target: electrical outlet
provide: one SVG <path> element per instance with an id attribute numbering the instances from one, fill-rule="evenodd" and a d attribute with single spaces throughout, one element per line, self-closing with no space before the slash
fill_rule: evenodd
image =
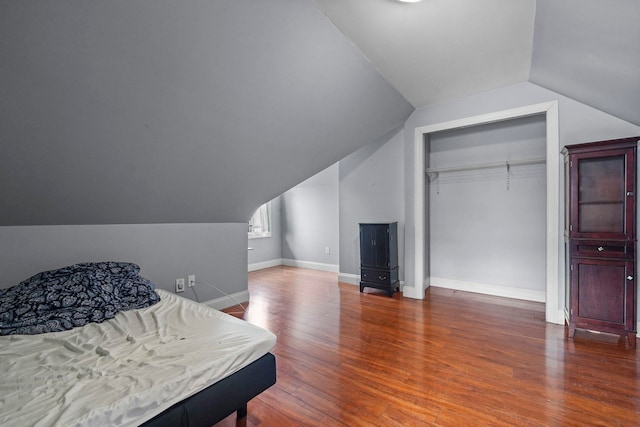
<path id="1" fill-rule="evenodd" d="M 175 288 L 175 293 L 184 292 L 185 288 L 185 283 L 184 278 L 178 278 L 180 279 L 176 279 Z"/>
<path id="2" fill-rule="evenodd" d="M 325 248 L 325 254 L 329 255 L 330 253 L 330 247 L 328 246 L 326 247 Z"/>
<path id="3" fill-rule="evenodd" d="M 192 287 L 195 286 L 196 282 L 195 275 L 190 275 L 189 274 L 187 284 L 188 282 L 188 287 Z"/>

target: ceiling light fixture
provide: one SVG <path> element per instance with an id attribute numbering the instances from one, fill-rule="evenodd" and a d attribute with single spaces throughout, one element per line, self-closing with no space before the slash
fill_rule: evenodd
<path id="1" fill-rule="evenodd" d="M 397 0 L 397 1 L 405 3 L 416 3 L 422 0 Z"/>

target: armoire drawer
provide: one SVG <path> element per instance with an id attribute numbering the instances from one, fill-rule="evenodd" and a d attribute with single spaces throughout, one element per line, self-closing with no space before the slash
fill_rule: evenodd
<path id="1" fill-rule="evenodd" d="M 388 270 L 363 269 L 361 271 L 361 281 L 371 283 L 384 284 L 389 285 L 397 281 L 398 269 Z"/>
<path id="2" fill-rule="evenodd" d="M 635 249 L 635 242 L 617 241 L 589 240 L 580 240 L 572 239 L 571 244 L 571 251 L 572 257 L 592 257 L 605 258 L 628 259 L 634 259 Z"/>

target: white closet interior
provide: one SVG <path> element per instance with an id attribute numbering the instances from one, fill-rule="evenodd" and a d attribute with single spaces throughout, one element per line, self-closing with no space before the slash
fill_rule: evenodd
<path id="1" fill-rule="evenodd" d="M 545 293 L 546 255 L 546 123 L 543 114 L 494 123 L 432 133 L 427 140 L 426 164 L 429 262 L 430 285 L 492 294 L 508 294 L 518 298 L 543 301 Z M 508 292 L 494 292 L 496 287 L 508 289 Z"/>

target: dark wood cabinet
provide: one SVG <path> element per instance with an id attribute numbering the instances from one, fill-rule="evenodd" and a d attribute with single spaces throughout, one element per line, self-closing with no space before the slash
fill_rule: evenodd
<path id="1" fill-rule="evenodd" d="M 385 290 L 391 298 L 398 287 L 398 258 L 397 235 L 397 222 L 392 223 L 363 223 L 359 224 L 360 234 L 360 265 L 361 271 L 360 292 L 363 292 L 365 287 L 370 287 Z"/>
<path id="2" fill-rule="evenodd" d="M 627 337 L 630 348 L 636 348 L 636 282 L 635 277 L 636 215 L 635 211 L 636 197 L 636 149 L 640 137 L 636 137 L 567 146 L 563 150 L 565 161 L 565 242 L 567 253 L 567 288 L 565 314 L 570 338 L 577 328 L 617 334 Z"/>

